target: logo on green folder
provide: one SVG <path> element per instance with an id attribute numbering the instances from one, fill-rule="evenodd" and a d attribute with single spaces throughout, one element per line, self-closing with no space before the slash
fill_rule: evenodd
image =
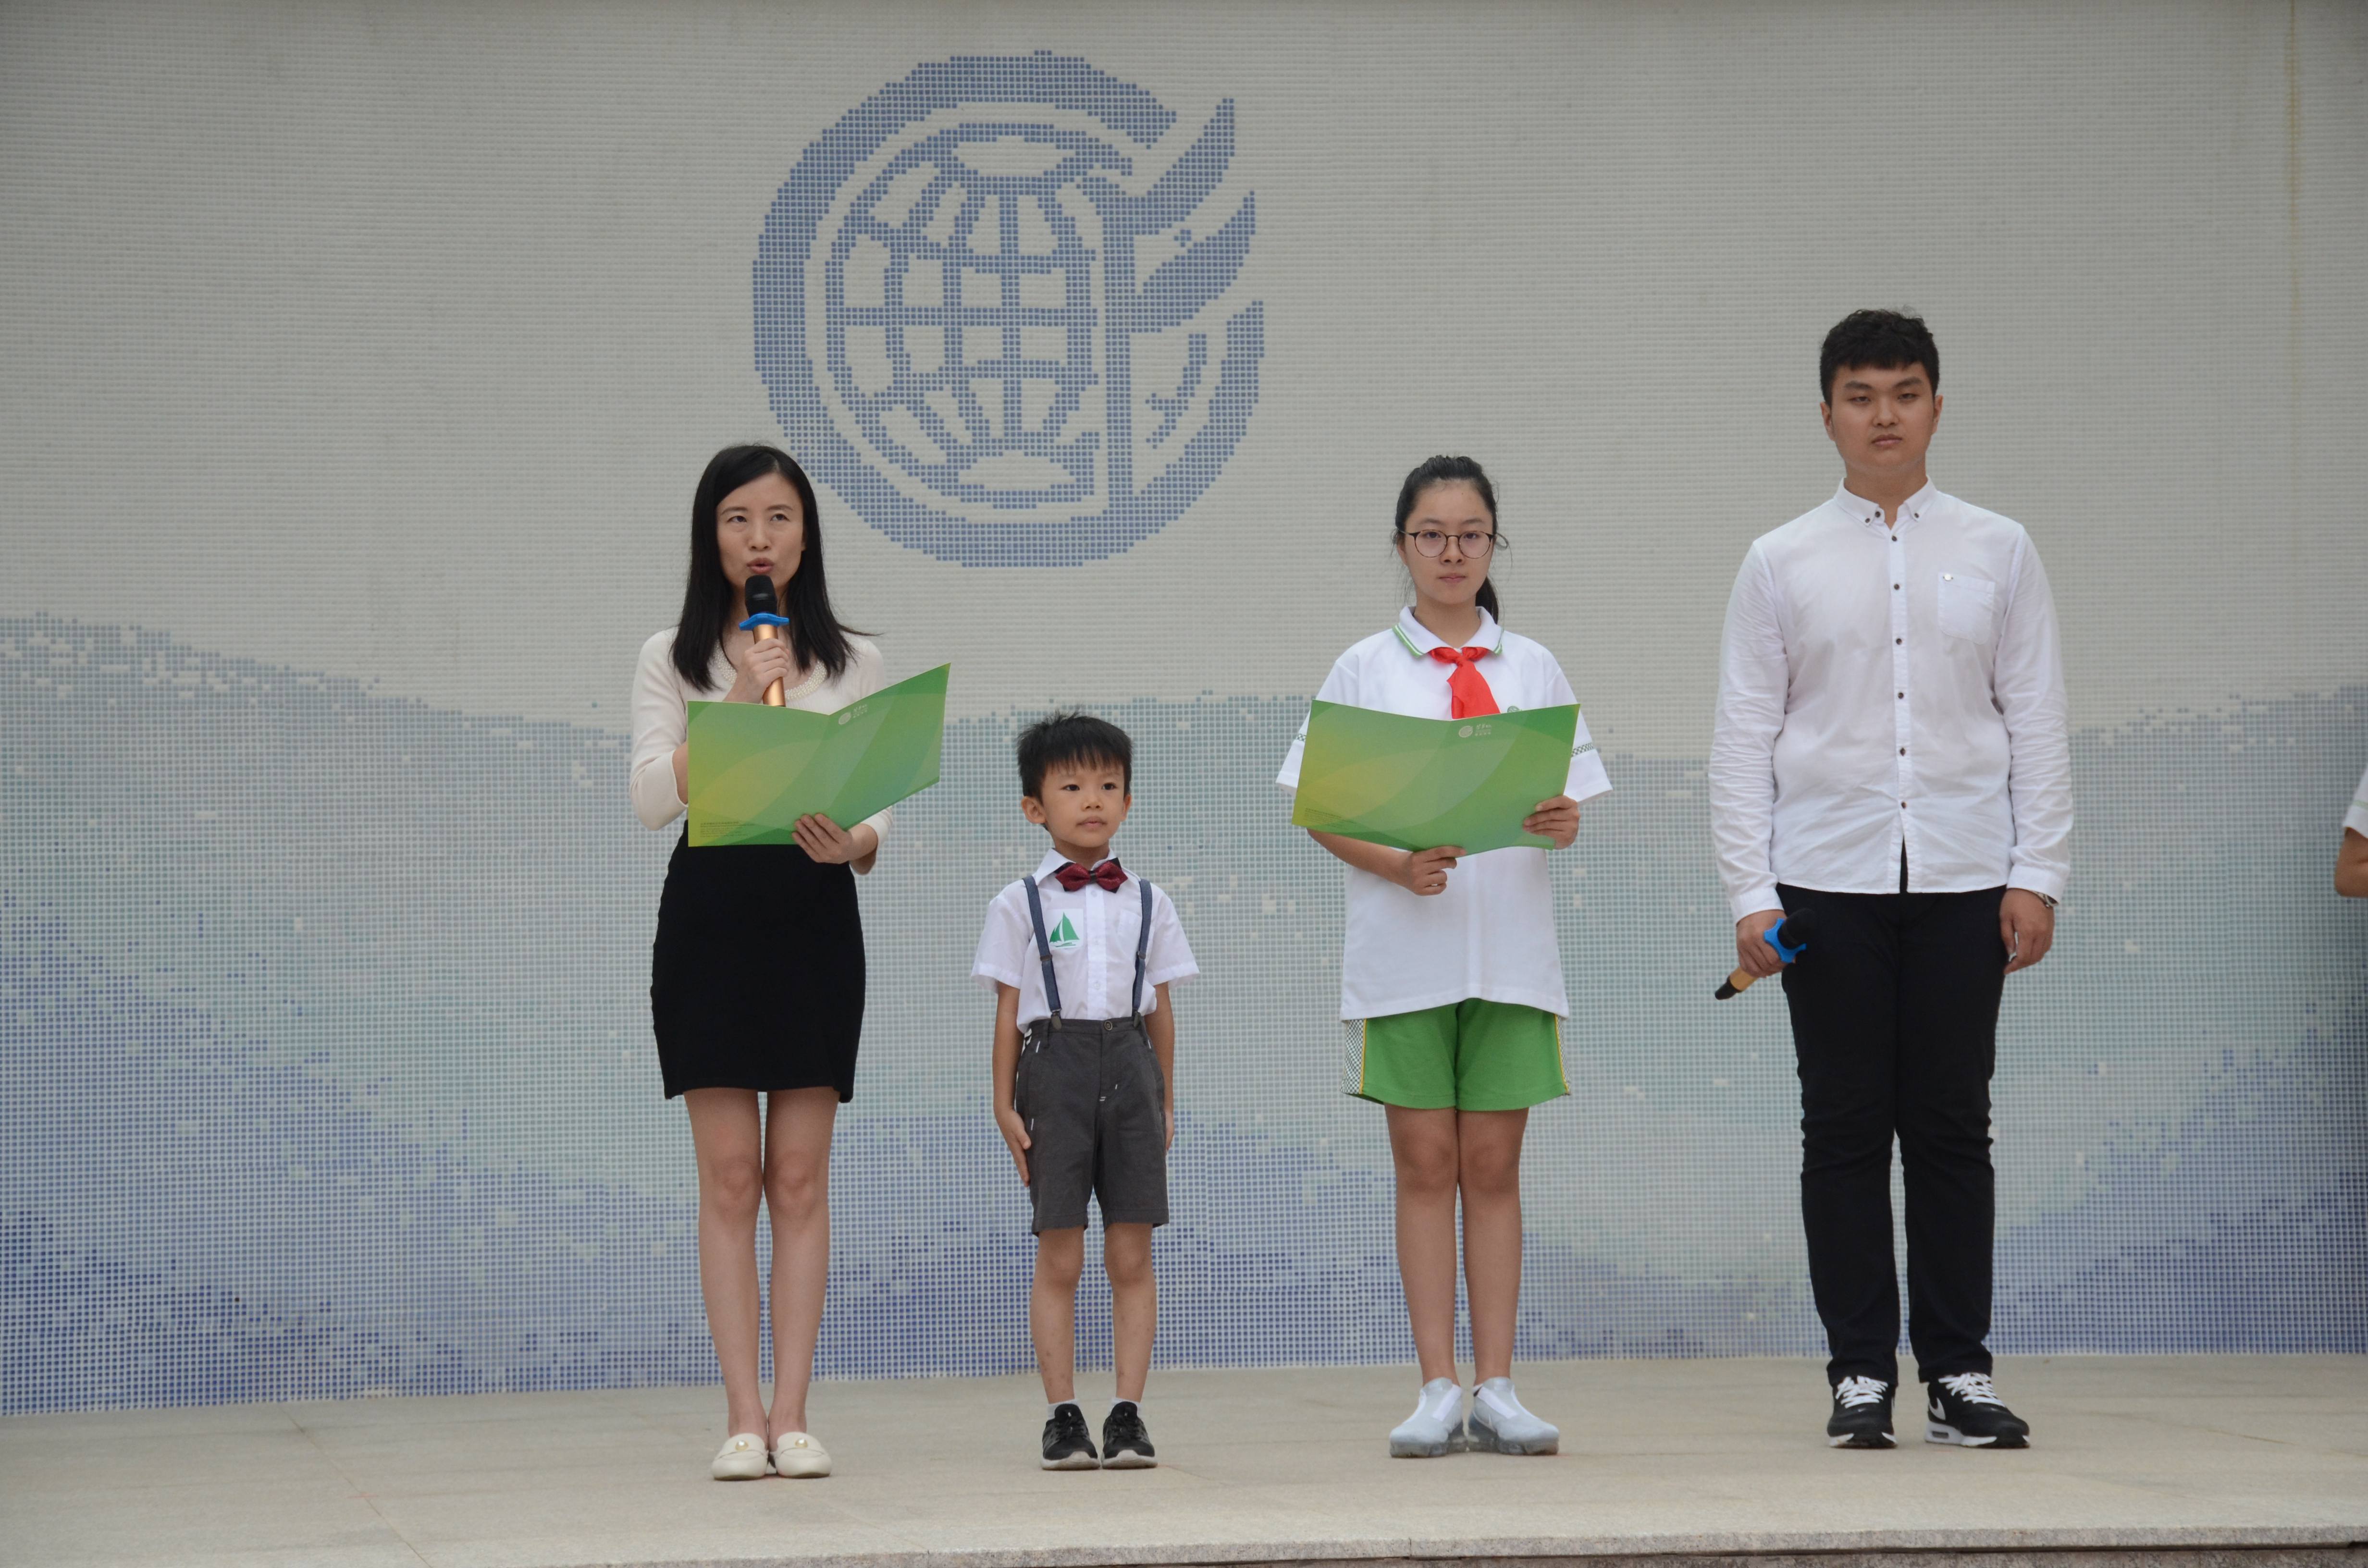
<path id="1" fill-rule="evenodd" d="M 1081 938 L 1069 916 L 1064 914 L 1048 936 L 1048 946 L 1053 949 L 1067 950 L 1076 949 L 1081 945 Z"/>

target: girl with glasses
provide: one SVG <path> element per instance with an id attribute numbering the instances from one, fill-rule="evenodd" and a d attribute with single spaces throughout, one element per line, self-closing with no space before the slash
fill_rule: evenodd
<path id="1" fill-rule="evenodd" d="M 1344 1091 L 1384 1107 L 1395 1171 L 1398 1260 L 1423 1383 L 1414 1414 L 1389 1436 L 1393 1456 L 1430 1458 L 1467 1447 L 1515 1454 L 1555 1453 L 1560 1432 L 1522 1406 L 1510 1381 L 1521 1266 L 1519 1163 L 1529 1108 L 1569 1093 L 1561 1053 L 1560 1020 L 1568 1013 L 1543 848 L 1514 846 L 1468 857 L 1452 844 L 1413 852 L 1311 830 L 1311 836 L 1348 868 L 1341 1012 L 1348 1028 Z M 1576 703 L 1572 688 L 1548 649 L 1499 625 L 1500 601 L 1490 574 L 1501 546 L 1493 486 L 1480 464 L 1466 457 L 1433 457 L 1408 474 L 1398 495 L 1392 544 L 1409 577 L 1413 599 L 1392 626 L 1354 644 L 1336 661 L 1318 699 L 1440 720 Z M 1579 828 L 1580 802 L 1609 792 L 1609 780 L 1582 719 L 1564 794 L 1541 801 L 1521 827 L 1566 849 Z M 1468 1408 L 1454 1360 L 1458 1198 L 1475 1366 Z M 1278 777 L 1287 790 L 1299 783 L 1304 727 Z"/>

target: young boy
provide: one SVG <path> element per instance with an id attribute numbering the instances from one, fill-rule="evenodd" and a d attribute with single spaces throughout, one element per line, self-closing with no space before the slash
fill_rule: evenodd
<path id="1" fill-rule="evenodd" d="M 993 1049 L 996 1118 L 1030 1198 L 1039 1248 L 1030 1301 L 1030 1330 L 1049 1406 L 1041 1461 L 1046 1470 L 1152 1467 L 1157 1461 L 1140 1409 L 1157 1318 L 1150 1232 L 1168 1221 L 1165 1158 L 1173 1132 L 1173 1018 L 1167 987 L 1199 972 L 1168 896 L 1106 856 L 1109 843 L 1131 809 L 1131 740 L 1117 726 L 1081 713 L 1058 712 L 1025 730 L 1017 744 L 1024 816 L 1048 831 L 1053 846 L 1030 876 L 1004 888 L 992 902 L 972 972 L 998 997 Z M 1074 1390 L 1075 1306 L 1089 1194 L 1100 1203 L 1112 1300 L 1116 1399 L 1105 1421 L 1099 1458 Z"/>

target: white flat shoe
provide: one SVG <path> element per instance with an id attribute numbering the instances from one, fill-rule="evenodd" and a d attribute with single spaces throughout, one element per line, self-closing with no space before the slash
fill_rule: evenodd
<path id="1" fill-rule="evenodd" d="M 832 1461 L 825 1449 L 806 1432 L 794 1432 L 780 1435 L 771 1454 L 772 1467 L 779 1475 L 792 1478 L 821 1478 L 830 1475 Z"/>
<path id="2" fill-rule="evenodd" d="M 729 1437 L 716 1455 L 712 1465 L 712 1476 L 718 1481 L 730 1481 L 761 1479 L 770 1471 L 763 1437 L 755 1433 L 743 1433 Z"/>

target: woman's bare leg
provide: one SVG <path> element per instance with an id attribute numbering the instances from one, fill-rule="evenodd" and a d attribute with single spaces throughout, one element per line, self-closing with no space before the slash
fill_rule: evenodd
<path id="1" fill-rule="evenodd" d="M 759 1301 L 754 1233 L 764 1177 L 757 1092 L 709 1087 L 685 1093 L 690 1120 L 699 1183 L 698 1248 L 700 1286 L 727 1399 L 726 1436 L 766 1432 L 765 1410 L 759 1381 Z"/>
<path id="2" fill-rule="evenodd" d="M 1463 1202 L 1464 1269 L 1473 1331 L 1475 1383 L 1509 1376 L 1517 1325 L 1522 1249 L 1520 1179 L 1520 1159 L 1528 1111 L 1457 1111 L 1459 1176 Z"/>
<path id="3" fill-rule="evenodd" d="M 770 1094 L 763 1160 L 763 1181 L 773 1241 L 770 1289 L 774 1340 L 775 1384 L 768 1439 L 807 1429 L 806 1400 L 825 1297 L 830 1245 L 827 1187 L 830 1147 L 838 1101 L 834 1088 L 814 1087 Z"/>
<path id="4" fill-rule="evenodd" d="M 1422 1381 L 1456 1377 L 1454 1355 L 1456 1253 L 1455 1207 L 1458 1175 L 1458 1112 L 1452 1109 L 1415 1109 L 1389 1105 L 1385 1108 L 1395 1176 L 1395 1225 L 1398 1260 Z"/>

